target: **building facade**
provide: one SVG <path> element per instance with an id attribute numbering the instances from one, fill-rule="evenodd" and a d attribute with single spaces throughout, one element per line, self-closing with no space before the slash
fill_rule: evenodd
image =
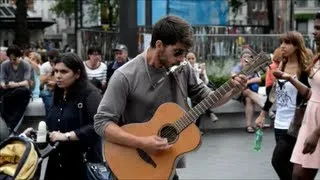
<path id="1" fill-rule="evenodd" d="M 320 0 L 296 0 L 295 6 L 294 9 L 295 25 L 295 29 L 303 34 L 311 34 L 313 31 L 314 20 L 314 16 L 320 9 Z"/>

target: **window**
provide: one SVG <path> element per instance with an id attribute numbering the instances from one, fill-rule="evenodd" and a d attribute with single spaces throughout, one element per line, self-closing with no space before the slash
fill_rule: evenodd
<path id="1" fill-rule="evenodd" d="M 253 2 L 253 10 L 252 11 L 254 12 L 258 10 L 258 2 Z"/>
<path id="2" fill-rule="evenodd" d="M 296 28 L 297 26 L 297 31 L 301 33 L 302 34 L 307 34 L 308 32 L 308 21 L 304 21 L 301 20 L 297 21 L 297 25 Z"/>
<path id="3" fill-rule="evenodd" d="M 238 11 L 238 14 L 241 15 L 243 14 L 243 7 L 241 6 Z"/>
<path id="4" fill-rule="evenodd" d="M 71 18 L 68 18 L 68 26 L 72 26 L 72 22 Z"/>
<path id="5" fill-rule="evenodd" d="M 266 11 L 266 5 L 264 1 L 261 1 L 261 6 L 260 11 L 262 12 Z"/>
<path id="6" fill-rule="evenodd" d="M 307 7 L 307 2 L 304 0 L 296 0 L 296 6 L 299 7 Z"/>

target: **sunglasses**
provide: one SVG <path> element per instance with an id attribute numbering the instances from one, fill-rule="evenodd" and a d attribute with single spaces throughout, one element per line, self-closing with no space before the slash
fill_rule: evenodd
<path id="1" fill-rule="evenodd" d="M 173 52 L 174 50 L 174 54 L 172 54 L 176 57 L 181 56 L 185 56 L 187 51 L 188 50 L 182 49 L 174 49 Z"/>

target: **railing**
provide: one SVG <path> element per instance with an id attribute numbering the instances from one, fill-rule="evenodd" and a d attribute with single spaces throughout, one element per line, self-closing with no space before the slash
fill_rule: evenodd
<path id="1" fill-rule="evenodd" d="M 244 45 L 249 45 L 251 49 L 258 53 L 258 52 L 263 51 L 268 53 L 272 53 L 280 44 L 279 38 L 280 34 L 195 34 L 194 39 L 194 45 L 191 51 L 195 52 L 196 55 L 199 61 L 207 62 L 214 61 L 213 62 L 230 60 L 237 61 Z M 79 51 L 83 59 L 87 58 L 86 53 L 90 46 L 96 46 L 101 47 L 102 51 L 102 56 L 104 60 L 112 60 L 113 58 L 112 49 L 119 40 L 119 34 L 114 32 L 109 32 L 90 30 L 80 30 L 81 39 L 79 43 L 81 51 Z M 142 52 L 146 46 L 145 43 L 149 43 L 148 41 L 144 41 L 146 34 L 142 33 L 138 33 L 139 37 L 138 46 L 139 52 Z M 304 35 L 305 42 L 307 47 L 313 50 L 315 46 L 314 44 L 312 35 Z"/>
<path id="2" fill-rule="evenodd" d="M 83 58 L 81 59 L 85 59 L 87 58 L 87 54 L 88 48 L 92 46 L 99 47 L 101 48 L 102 57 L 103 61 L 107 61 L 113 59 L 112 49 L 116 44 L 119 40 L 119 33 L 115 32 L 109 32 L 86 29 L 82 29 L 84 30 L 79 30 L 80 36 L 80 40 L 78 43 L 80 50 L 78 54 Z"/>
<path id="3" fill-rule="evenodd" d="M 195 43 L 193 49 L 192 49 L 196 54 L 199 60 L 208 61 L 212 60 L 216 60 L 230 58 L 237 58 L 240 54 L 243 46 L 247 45 L 256 52 L 264 51 L 265 52 L 272 53 L 280 44 L 279 38 L 281 34 L 268 34 L 270 35 L 262 34 L 227 34 L 229 35 L 221 34 L 208 34 L 204 35 L 200 34 L 195 34 Z M 311 35 L 304 35 L 305 42 L 307 47 L 314 50 L 314 44 L 312 38 L 314 37 Z"/>

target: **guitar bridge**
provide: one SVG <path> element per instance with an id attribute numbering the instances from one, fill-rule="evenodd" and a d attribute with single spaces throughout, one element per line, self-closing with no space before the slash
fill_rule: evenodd
<path id="1" fill-rule="evenodd" d="M 153 160 L 146 152 L 139 148 L 137 148 L 137 151 L 141 159 L 145 161 L 147 163 L 151 165 L 155 168 L 157 167 L 157 165 Z"/>

